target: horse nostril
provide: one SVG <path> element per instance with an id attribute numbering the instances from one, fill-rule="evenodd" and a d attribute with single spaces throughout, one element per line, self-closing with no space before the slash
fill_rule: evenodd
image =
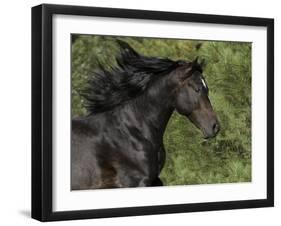
<path id="1" fill-rule="evenodd" d="M 219 124 L 216 122 L 215 124 L 214 122 L 213 128 L 213 132 L 216 134 L 219 132 L 220 128 Z"/>

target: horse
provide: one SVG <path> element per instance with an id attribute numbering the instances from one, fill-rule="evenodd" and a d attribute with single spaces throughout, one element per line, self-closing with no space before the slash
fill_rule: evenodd
<path id="1" fill-rule="evenodd" d="M 205 139 L 215 137 L 221 128 L 208 96 L 209 89 L 202 73 L 203 63 L 196 59 L 192 61 L 186 61 L 180 60 L 176 61 L 166 58 L 144 56 L 135 51 L 129 44 L 121 40 L 117 40 L 120 47 L 120 52 L 116 57 L 116 65 L 106 70 L 102 65 L 90 78 L 88 88 L 81 94 L 85 97 L 88 116 L 72 119 L 71 158 L 71 190 L 135 187 L 162 186 L 163 184 L 159 176 L 165 162 L 165 150 L 163 142 L 163 137 L 168 121 L 175 110 L 180 114 L 187 117 L 202 133 Z"/>

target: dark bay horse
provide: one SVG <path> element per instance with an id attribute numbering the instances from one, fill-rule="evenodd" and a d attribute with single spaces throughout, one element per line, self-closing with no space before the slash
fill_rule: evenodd
<path id="1" fill-rule="evenodd" d="M 219 130 L 219 124 L 208 97 L 208 88 L 202 74 L 202 66 L 197 59 L 192 62 L 174 61 L 165 58 L 149 57 L 140 55 L 126 43 L 118 40 L 120 47 L 120 55 L 116 58 L 117 66 L 109 70 L 102 68 L 93 75 L 87 91 L 83 94 L 87 101 L 87 107 L 90 113 L 88 116 L 72 120 L 71 176 L 71 190 L 106 188 L 155 186 L 162 186 L 159 176 L 165 161 L 165 151 L 163 143 L 163 135 L 167 124 L 174 110 L 185 116 L 202 131 L 204 138 L 215 137 Z"/>

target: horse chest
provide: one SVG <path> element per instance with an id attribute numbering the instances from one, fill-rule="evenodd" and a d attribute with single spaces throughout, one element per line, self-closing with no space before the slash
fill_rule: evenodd
<path id="1" fill-rule="evenodd" d="M 111 148 L 108 152 L 106 159 L 109 165 L 116 170 L 116 176 L 117 180 L 121 187 L 126 186 L 146 186 L 150 184 L 153 179 L 158 177 L 161 168 L 163 164 L 163 156 L 162 152 L 161 145 L 156 142 L 147 139 L 140 135 L 136 136 L 131 135 L 129 136 L 119 137 L 119 140 L 115 140 L 115 146 Z"/>

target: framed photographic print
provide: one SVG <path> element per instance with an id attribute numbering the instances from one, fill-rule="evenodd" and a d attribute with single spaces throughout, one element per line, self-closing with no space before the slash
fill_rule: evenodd
<path id="1" fill-rule="evenodd" d="M 264 207 L 274 206 L 274 120 L 274 19 L 152 11 L 43 4 L 32 8 L 32 217 L 41 221 L 48 221 L 201 211 Z"/>

